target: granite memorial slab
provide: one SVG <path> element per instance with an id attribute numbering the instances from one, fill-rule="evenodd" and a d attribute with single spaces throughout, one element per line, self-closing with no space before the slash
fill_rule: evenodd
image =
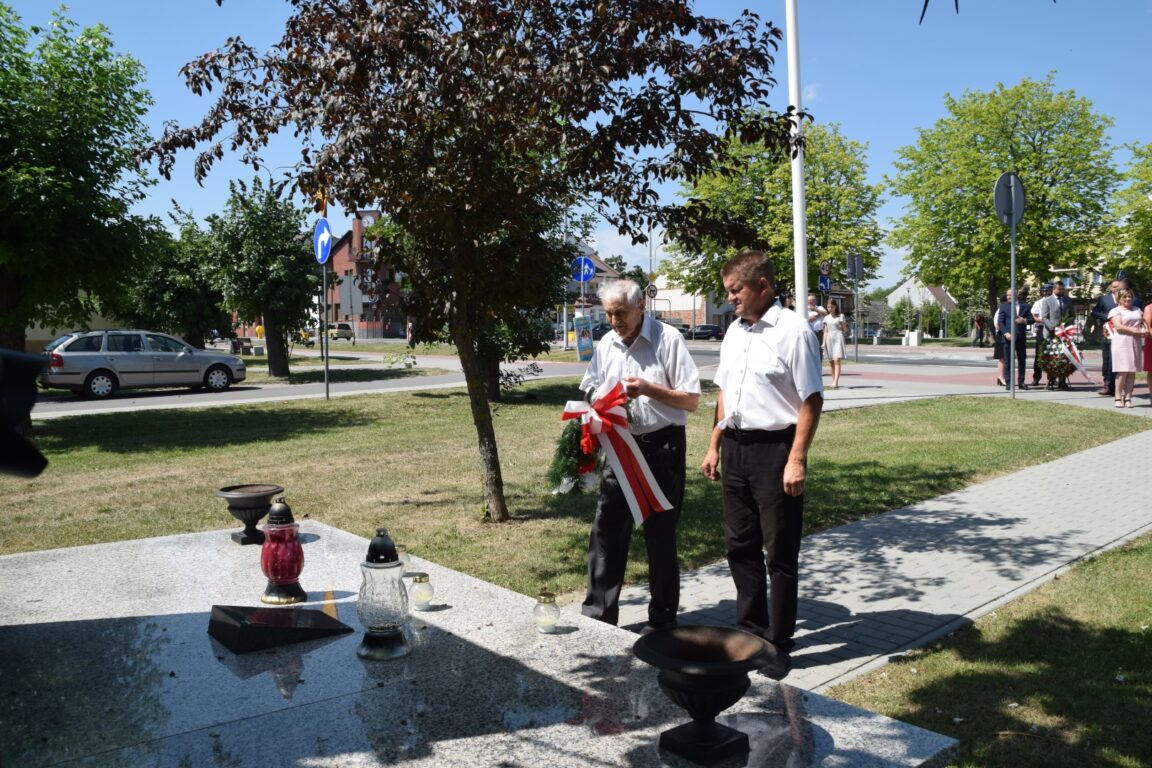
<path id="1" fill-rule="evenodd" d="M 685 721 L 685 713 L 661 693 L 656 670 L 633 655 L 634 634 L 564 610 L 558 634 L 536 633 L 532 613 L 535 600 L 414 557 L 412 567 L 428 574 L 436 589 L 433 610 L 412 615 L 409 656 L 389 661 L 363 661 L 355 655 L 362 631 L 354 606 L 367 539 L 309 520 L 300 523 L 307 561 L 300 580 L 310 599 L 300 607 L 322 612 L 355 632 L 235 655 L 207 632 L 212 606 L 252 605 L 265 587 L 257 548 L 235 546 L 230 530 L 0 556 L 0 763 L 4 766 L 255 766 L 364 767 L 394 765 L 433 768 L 452 766 L 687 766 L 691 763 L 659 749 L 659 734 Z M 733 765 L 844 766 L 909 766 L 943 764 L 955 745 L 951 739 L 754 675 L 749 692 L 716 720 L 749 735 L 751 751 Z M 96 572 L 79 598 L 73 584 Z M 170 579 L 173 563 L 181 563 L 182 579 Z"/>

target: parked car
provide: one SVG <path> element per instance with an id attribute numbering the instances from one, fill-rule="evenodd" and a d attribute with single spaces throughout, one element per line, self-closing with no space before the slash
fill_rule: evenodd
<path id="1" fill-rule="evenodd" d="M 722 340 L 724 336 L 724 329 L 717 325 L 709 324 L 700 324 L 689 330 L 687 338 L 691 339 Z"/>
<path id="2" fill-rule="evenodd" d="M 343 339 L 355 342 L 355 333 L 350 323 L 344 322 L 337 322 L 328 325 L 328 335 L 329 339 Z"/>
<path id="3" fill-rule="evenodd" d="M 121 389 L 160 387 L 203 387 L 217 393 L 246 378 L 246 365 L 240 358 L 231 355 L 197 349 L 180 339 L 166 334 L 142 330 L 111 329 L 98 331 L 79 331 L 66 334 L 52 341 L 43 351 L 50 362 L 40 376 L 40 384 L 46 388 L 64 388 L 82 396 L 104 398 Z"/>
<path id="4" fill-rule="evenodd" d="M 599 340 L 609 332 L 613 330 L 612 324 L 606 323 L 600 323 L 591 327 L 592 340 Z"/>

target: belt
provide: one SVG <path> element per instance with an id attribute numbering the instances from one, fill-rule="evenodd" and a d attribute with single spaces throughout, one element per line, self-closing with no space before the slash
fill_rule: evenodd
<path id="1" fill-rule="evenodd" d="M 635 433 L 633 436 L 636 441 L 642 443 L 655 442 L 665 439 L 671 431 L 680 430 L 682 431 L 686 428 L 682 425 L 670 425 L 665 427 L 654 430 L 650 432 L 637 435 Z"/>
<path id="2" fill-rule="evenodd" d="M 725 428 L 723 433 L 724 437 L 743 445 L 763 443 L 791 442 L 795 433 L 795 424 L 779 430 L 747 430 L 729 427 Z"/>

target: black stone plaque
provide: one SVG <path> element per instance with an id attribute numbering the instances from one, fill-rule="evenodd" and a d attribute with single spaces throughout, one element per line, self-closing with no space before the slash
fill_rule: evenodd
<path id="1" fill-rule="evenodd" d="M 310 609 L 231 606 L 213 605 L 211 609 L 208 633 L 233 653 L 240 654 L 353 632 L 352 628 L 321 611 Z"/>

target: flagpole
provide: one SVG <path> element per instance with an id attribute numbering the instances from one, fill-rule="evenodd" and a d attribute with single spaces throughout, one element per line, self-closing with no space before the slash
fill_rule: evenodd
<path id="1" fill-rule="evenodd" d="M 806 302 L 808 293 L 808 260 L 806 244 L 806 208 L 804 162 L 804 151 L 798 140 L 802 135 L 801 121 L 797 116 L 791 132 L 794 139 L 791 167 L 793 214 L 794 245 L 795 299 L 798 310 Z M 797 114 L 802 110 L 799 59 L 797 0 L 786 0 L 786 37 L 789 83 L 789 101 Z"/>

